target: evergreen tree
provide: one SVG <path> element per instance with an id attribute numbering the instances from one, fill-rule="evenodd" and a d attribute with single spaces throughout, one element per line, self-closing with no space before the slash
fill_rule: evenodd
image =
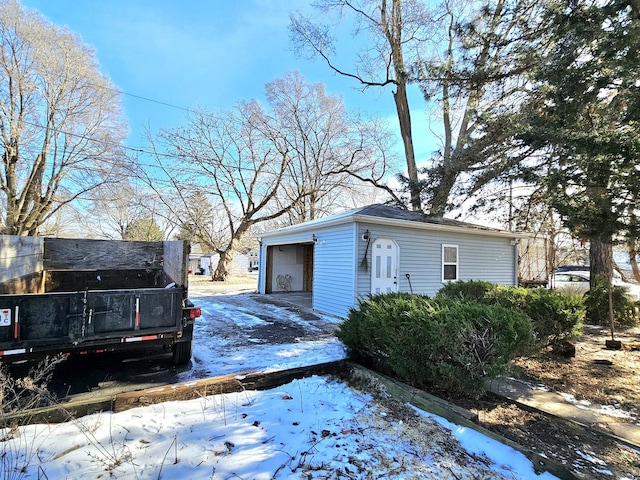
<path id="1" fill-rule="evenodd" d="M 542 160 L 532 172 L 540 176 L 539 181 L 546 186 L 551 205 L 557 210 L 567 227 L 590 243 L 591 281 L 595 282 L 598 274 L 610 278 L 612 273 L 612 243 L 622 235 L 637 236 L 634 218 L 635 200 L 640 192 L 636 158 L 640 149 L 639 124 L 640 64 L 637 59 L 640 47 L 638 3 L 626 0 L 591 1 L 587 0 L 563 0 L 553 3 L 548 9 L 551 45 L 540 64 L 537 74 L 538 83 L 525 109 L 526 125 L 520 138 L 539 152 Z"/>
<path id="2" fill-rule="evenodd" d="M 153 218 L 149 217 L 141 217 L 129 223 L 126 227 L 124 235 L 124 240 L 147 241 L 162 241 L 166 238 L 164 234 Z"/>

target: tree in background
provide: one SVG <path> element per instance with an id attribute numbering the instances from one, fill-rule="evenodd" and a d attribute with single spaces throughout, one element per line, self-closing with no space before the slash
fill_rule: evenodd
<path id="1" fill-rule="evenodd" d="M 162 221 L 162 235 L 162 239 L 168 238 L 166 216 L 162 202 L 159 202 L 151 190 L 140 185 L 136 185 L 128 176 L 131 172 L 123 171 L 119 175 L 121 179 L 115 189 L 110 183 L 100 186 L 89 193 L 86 201 L 80 202 L 74 210 L 73 215 L 77 223 L 82 224 L 86 235 L 117 240 L 133 239 L 128 237 L 127 232 L 131 232 L 131 226 L 146 218 L 151 219 L 155 222 Z"/>
<path id="2" fill-rule="evenodd" d="M 186 197 L 186 204 L 179 209 L 179 232 L 176 238 L 188 240 L 193 244 L 198 244 L 203 252 L 211 252 L 219 250 L 228 243 L 228 227 L 225 219 L 223 206 L 211 203 L 211 196 L 203 186 L 191 185 L 192 193 Z"/>
<path id="3" fill-rule="evenodd" d="M 165 237 L 164 233 L 154 219 L 150 217 L 141 217 L 130 222 L 127 226 L 124 233 L 123 240 L 148 241 L 163 241 Z"/>
<path id="4" fill-rule="evenodd" d="M 637 238 L 638 234 L 635 218 L 636 202 L 640 188 L 638 177 L 637 160 L 640 149 L 640 65 L 637 61 L 640 47 L 639 12 L 637 3 L 611 0 L 606 2 L 584 1 L 559 1 L 552 4 L 548 12 L 553 22 L 551 31 L 554 47 L 544 59 L 537 73 L 538 83 L 526 108 L 527 122 L 520 139 L 543 155 L 536 171 L 545 186 L 550 204 L 557 210 L 566 226 L 577 235 L 589 240 L 592 284 L 599 274 L 611 279 L 613 265 L 612 243 L 622 236 Z"/>
<path id="5" fill-rule="evenodd" d="M 266 97 L 271 110 L 269 122 L 274 137 L 280 137 L 290 151 L 289 155 L 291 160 L 287 165 L 287 181 L 283 183 L 282 193 L 274 199 L 285 205 L 295 199 L 294 205 L 282 218 L 280 223 L 290 225 L 319 218 L 335 211 L 336 207 L 347 205 L 369 185 L 382 185 L 395 159 L 389 152 L 391 148 L 391 135 L 386 126 L 377 120 L 348 114 L 341 98 L 326 93 L 322 84 L 309 84 L 298 71 L 290 72 L 266 85 Z"/>
<path id="6" fill-rule="evenodd" d="M 184 171 L 179 178 L 191 177 L 179 186 L 185 190 L 182 196 L 198 193 L 213 197 L 213 203 L 219 208 L 218 215 L 225 219 L 222 243 L 213 246 L 220 257 L 219 263 L 213 275 L 213 280 L 222 281 L 226 279 L 230 265 L 241 239 L 254 224 L 276 218 L 292 208 L 299 199 L 294 199 L 287 205 L 276 207 L 274 199 L 281 192 L 290 160 L 288 147 L 283 141 L 273 140 L 264 134 L 270 130 L 265 123 L 265 111 L 255 102 L 241 104 L 230 111 L 218 115 L 202 111 L 191 114 L 186 127 L 160 131 L 159 137 L 169 154 L 178 159 L 179 168 Z M 189 207 L 186 201 L 181 207 Z M 193 228 L 203 228 L 200 224 Z"/>
<path id="7" fill-rule="evenodd" d="M 404 144 L 408 175 L 403 180 L 409 191 L 411 208 L 441 215 L 460 205 L 465 199 L 495 180 L 508 178 L 511 170 L 526 154 L 509 143 L 511 128 L 510 116 L 517 112 L 528 71 L 535 60 L 540 37 L 540 3 L 532 0 L 499 0 L 480 3 L 468 1 L 458 2 L 447 1 L 434 7 L 422 0 L 325 0 L 318 3 L 324 21 L 328 21 L 330 12 L 338 18 L 332 26 L 297 15 L 292 17 L 290 29 L 298 52 L 309 52 L 322 59 L 336 72 L 356 80 L 365 88 L 392 85 L 401 134 Z M 441 136 L 441 149 L 430 158 L 426 167 L 417 169 L 413 144 L 412 127 L 407 89 L 413 82 L 423 91 L 427 109 L 439 116 L 441 126 L 431 123 L 421 135 Z M 364 43 L 351 70 L 338 65 L 339 53 L 332 33 L 336 22 L 354 17 L 356 38 Z"/>
<path id="8" fill-rule="evenodd" d="M 433 118 L 439 117 L 441 126 L 431 126 L 434 135 L 440 139 L 441 148 L 431 156 L 421 173 L 422 196 L 424 208 L 433 214 L 444 215 L 474 196 L 486 197 L 488 192 L 510 184 L 519 164 L 529 157 L 530 150 L 512 142 L 514 119 L 517 115 L 529 82 L 529 72 L 539 57 L 538 52 L 543 46 L 541 13 L 544 3 L 536 0 L 496 0 L 480 2 L 461 2 L 445 1 L 442 14 L 434 25 L 434 34 L 415 64 L 413 78 L 419 85 Z"/>
<path id="9" fill-rule="evenodd" d="M 333 13 L 337 17 L 334 24 L 323 24 L 300 15 L 292 15 L 290 29 L 296 50 L 303 55 L 307 52 L 311 58 L 320 58 L 336 73 L 355 79 L 363 88 L 394 86 L 393 96 L 403 144 L 408 177 L 409 203 L 413 210 L 422 210 L 414 147 L 412 125 L 408 95 L 408 87 L 411 82 L 410 73 L 412 63 L 416 61 L 416 53 L 421 42 L 430 36 L 431 22 L 424 3 L 418 0 L 363 0 L 354 2 L 347 0 L 320 0 L 316 5 L 321 14 L 318 18 L 329 19 Z M 335 24 L 355 16 L 355 37 L 371 34 L 370 42 L 358 51 L 356 64 L 349 69 L 338 65 L 336 58 L 336 39 L 333 35 Z M 403 202 L 394 195 L 399 204 Z"/>
<path id="10" fill-rule="evenodd" d="M 320 215 L 328 201 L 347 194 L 354 188 L 353 178 L 375 181 L 386 172 L 386 159 L 380 151 L 382 133 L 367 123 L 348 122 L 340 99 L 325 94 L 321 86 L 307 84 L 297 73 L 292 73 L 268 85 L 269 110 L 255 101 L 241 103 L 231 110 L 215 114 L 203 111 L 191 114 L 185 127 L 161 131 L 153 141 L 158 168 L 142 172 L 146 182 L 163 201 L 184 235 L 221 256 L 212 278 L 219 281 L 226 278 L 234 253 L 243 248 L 245 236 L 259 224 L 265 224 L 287 216 L 294 221 Z"/>
<path id="11" fill-rule="evenodd" d="M 613 263 L 613 243 L 621 238 L 638 239 L 635 200 L 640 192 L 637 163 L 640 146 L 640 65 L 637 60 L 640 53 L 640 11 L 636 2 L 612 0 L 602 2 L 589 0 L 569 1 L 562 0 L 551 4 L 548 12 L 552 22 L 550 31 L 554 46 L 541 64 L 537 74 L 538 84 L 525 111 L 527 118 L 521 140 L 543 154 L 538 168 L 550 202 L 570 231 L 589 241 L 590 284 L 591 294 L 587 313 L 592 322 L 602 322 L 604 318 L 596 318 L 608 309 L 612 343 L 614 339 L 615 310 L 612 283 Z"/>
<path id="12" fill-rule="evenodd" d="M 34 11 L 23 9 L 16 0 L 2 0 L 0 4 L 0 147 L 1 154 L 0 189 L 3 195 L 2 230 L 6 234 L 37 235 L 42 224 L 64 205 L 70 204 L 98 186 L 110 181 L 112 172 L 127 161 L 120 148 L 126 130 L 119 104 L 119 94 L 107 79 L 99 73 L 92 52 L 73 34 L 48 23 Z"/>

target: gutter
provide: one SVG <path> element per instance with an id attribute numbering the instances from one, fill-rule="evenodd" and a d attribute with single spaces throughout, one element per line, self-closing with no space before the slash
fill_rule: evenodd
<path id="1" fill-rule="evenodd" d="M 268 232 L 262 234 L 262 239 L 287 234 L 297 234 L 307 232 L 312 233 L 318 231 L 323 228 L 341 225 L 354 222 L 419 229 L 420 230 L 445 232 L 454 233 L 473 233 L 479 235 L 494 237 L 509 238 L 515 240 L 532 236 L 527 233 L 518 233 L 478 226 L 455 226 L 418 222 L 365 215 L 354 213 L 354 214 L 334 219 L 320 220 L 316 223 L 310 224 L 301 224 L 281 229 Z"/>

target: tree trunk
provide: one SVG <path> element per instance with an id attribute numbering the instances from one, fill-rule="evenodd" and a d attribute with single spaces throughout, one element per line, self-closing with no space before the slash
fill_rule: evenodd
<path id="1" fill-rule="evenodd" d="M 217 265 L 215 270 L 212 275 L 212 281 L 225 281 L 229 275 L 230 266 L 234 256 L 232 251 L 227 250 L 220 253 L 220 257 Z"/>
<path id="2" fill-rule="evenodd" d="M 245 221 L 240 223 L 240 224 L 233 233 L 230 241 L 224 251 L 219 251 L 220 258 L 217 266 L 212 276 L 212 281 L 226 281 L 226 280 L 230 273 L 230 268 L 235 254 L 238 250 L 241 240 L 252 224 L 251 222 Z"/>
<path id="3" fill-rule="evenodd" d="M 602 275 L 605 279 L 609 279 L 612 277 L 613 267 L 613 251 L 611 241 L 606 241 L 600 238 L 592 238 L 590 241 L 590 250 L 589 254 L 590 264 L 590 286 L 592 289 L 595 285 L 597 275 Z"/>
<path id="4" fill-rule="evenodd" d="M 636 244 L 634 240 L 629 240 L 627 243 L 627 250 L 634 280 L 640 283 L 640 270 L 638 266 L 637 257 L 637 253 L 638 255 Z"/>
<path id="5" fill-rule="evenodd" d="M 406 83 L 398 82 L 397 87 L 397 91 L 393 93 L 399 122 L 400 130 L 403 142 L 409 182 L 410 202 L 413 210 L 418 211 L 422 208 L 415 156 L 412 138 L 411 121 L 406 89 Z"/>
<path id="6" fill-rule="evenodd" d="M 393 94 L 405 153 L 409 183 L 410 201 L 412 209 L 416 211 L 422 211 L 422 205 L 413 142 L 410 112 L 407 94 L 408 70 L 405 65 L 403 51 L 403 30 L 404 26 L 402 12 L 403 0 L 392 0 L 390 16 L 387 16 L 387 2 L 383 0 L 380 7 L 381 17 L 381 25 L 384 29 L 386 38 L 391 50 L 391 55 L 395 77 L 396 90 Z"/>
<path id="7" fill-rule="evenodd" d="M 606 280 L 608 299 L 608 306 L 609 320 L 612 342 L 615 335 L 614 328 L 614 314 L 612 294 L 613 254 L 612 242 L 604 240 L 600 238 L 590 239 L 590 250 L 589 254 L 590 262 L 590 288 L 595 288 L 598 277 L 604 277 Z"/>
<path id="8" fill-rule="evenodd" d="M 451 192 L 455 185 L 458 175 L 455 171 L 447 166 L 446 162 L 451 160 L 444 159 L 445 164 L 442 165 L 442 176 L 438 184 L 433 189 L 433 194 L 429 213 L 433 215 L 442 216 L 448 211 L 449 199 Z"/>

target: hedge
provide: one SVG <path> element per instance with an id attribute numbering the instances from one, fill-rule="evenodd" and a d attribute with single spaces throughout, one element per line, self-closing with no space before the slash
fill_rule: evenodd
<path id="1" fill-rule="evenodd" d="M 493 305 L 472 301 L 443 298 L 432 299 L 426 296 L 403 293 L 373 295 L 359 303 L 358 307 L 350 310 L 348 318 L 340 327 L 337 334 L 348 348 L 350 357 L 370 367 L 418 387 L 433 390 L 443 389 L 469 396 L 479 396 L 484 392 L 483 378 L 506 372 L 510 361 L 530 347 L 532 339 L 531 321 L 522 313 L 499 305 Z"/>

